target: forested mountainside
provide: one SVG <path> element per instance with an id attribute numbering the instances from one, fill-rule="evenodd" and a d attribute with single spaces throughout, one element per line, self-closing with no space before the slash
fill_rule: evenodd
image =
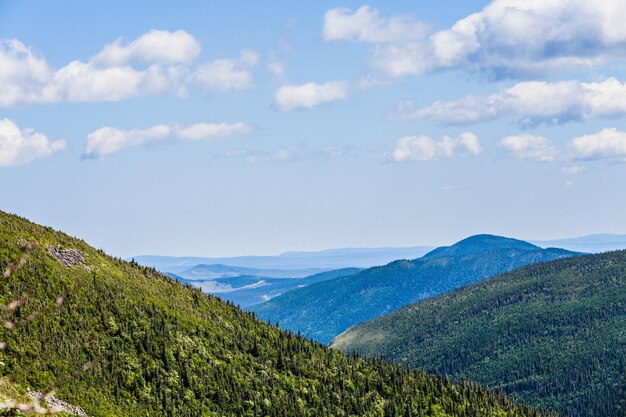
<path id="1" fill-rule="evenodd" d="M 147 268 L 110 257 L 82 241 L 15 216 L 0 212 L 0 314 L 3 325 L 0 331 L 0 400 L 23 398 L 27 388 L 43 391 L 53 388 L 57 397 L 83 409 L 91 416 L 483 416 L 539 416 L 535 409 L 509 402 L 504 396 L 467 382 L 453 384 L 449 380 L 416 372 L 409 372 L 398 366 L 347 356 L 257 320 L 253 315 Z"/>
<path id="2" fill-rule="evenodd" d="M 383 317 L 353 327 L 337 337 L 332 346 L 342 351 L 378 357 L 414 368 L 471 379 L 498 390 L 502 390 L 519 400 L 575 417 L 611 417 L 624 416 L 626 412 L 626 250 L 579 257 L 526 267 L 404 308 Z"/>
<path id="3" fill-rule="evenodd" d="M 437 248 L 420 259 L 395 261 L 384 266 L 367 269 L 355 275 L 326 281 L 286 293 L 267 302 L 250 307 L 260 317 L 272 323 L 278 322 L 284 328 L 300 332 L 323 343 L 330 343 L 334 337 L 352 325 L 386 314 L 406 305 L 428 297 L 436 296 L 451 290 L 521 266 L 577 255 L 577 253 L 559 249 L 542 249 L 527 242 L 490 235 L 476 235 L 463 240 L 449 247 Z"/>

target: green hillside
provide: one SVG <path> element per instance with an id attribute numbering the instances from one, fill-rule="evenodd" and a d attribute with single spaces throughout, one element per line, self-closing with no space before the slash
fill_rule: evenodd
<path id="1" fill-rule="evenodd" d="M 441 247 L 418 259 L 396 261 L 384 266 L 367 269 L 355 275 L 326 281 L 286 293 L 267 302 L 250 307 L 260 317 L 272 323 L 278 322 L 284 328 L 293 330 L 326 344 L 331 342 L 333 338 L 352 325 L 375 318 L 422 299 L 438 295 L 454 289 L 521 266 L 577 255 L 576 253 L 558 249 L 543 249 L 523 241 L 490 235 L 476 235 L 463 240 L 449 247 Z"/>
<path id="2" fill-rule="evenodd" d="M 526 267 L 407 307 L 383 317 L 353 327 L 337 337 L 332 346 L 346 352 L 357 352 L 433 372 L 471 379 L 505 392 L 530 404 L 558 411 L 574 417 L 614 417 L 626 415 L 626 251 L 574 258 Z"/>
<path id="3" fill-rule="evenodd" d="M 420 373 L 410 373 L 398 366 L 346 356 L 259 321 L 253 315 L 147 268 L 110 257 L 75 238 L 0 211 L 0 318 L 3 325 L 0 332 L 0 404 L 6 399 L 22 400 L 28 387 L 42 391 L 53 388 L 57 397 L 83 409 L 92 416 L 539 416 L 537 412 L 525 406 L 512 404 L 502 396 L 466 382 L 456 385 L 446 380 Z"/>

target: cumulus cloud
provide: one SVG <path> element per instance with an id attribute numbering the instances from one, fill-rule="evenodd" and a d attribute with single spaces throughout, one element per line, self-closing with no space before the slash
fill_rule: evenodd
<path id="1" fill-rule="evenodd" d="M 85 63 L 78 61 L 74 61 L 55 72 L 49 82 L 42 86 L 40 97 L 33 97 L 33 102 L 58 102 L 62 101 L 81 102 L 118 101 L 131 98 L 165 91 L 172 85 L 173 81 L 159 66 L 154 65 L 144 70 L 136 70 L 130 67 L 114 67 L 100 68 L 90 63 Z"/>
<path id="2" fill-rule="evenodd" d="M 285 85 L 279 88 L 275 95 L 275 105 L 281 110 L 286 111 L 290 111 L 298 109 L 310 109 L 321 104 L 347 99 L 349 88 L 348 83 L 342 82 L 328 82 L 319 84 L 312 82 L 300 85 Z"/>
<path id="3" fill-rule="evenodd" d="M 37 132 L 32 129 L 21 129 L 11 120 L 6 118 L 0 121 L 0 167 L 6 167 L 26 164 L 38 159 L 50 157 L 55 153 L 66 148 L 67 144 L 64 140 L 56 140 L 52 141 L 47 138 L 45 134 Z"/>
<path id="4" fill-rule="evenodd" d="M 501 139 L 498 143 L 498 147 L 514 158 L 542 162 L 568 162 L 572 165 L 562 167 L 559 172 L 570 175 L 579 174 L 589 170 L 586 166 L 575 164 L 581 161 L 603 161 L 626 162 L 626 132 L 620 131 L 614 128 L 605 128 L 598 132 L 579 136 L 560 144 L 544 136 L 529 134 L 510 135 Z M 428 136 L 406 136 L 397 140 L 393 151 L 384 154 L 384 160 L 397 162 L 408 161 L 427 161 L 441 159 L 449 159 L 457 155 L 468 156 L 479 156 L 482 152 L 482 147 L 476 135 L 466 132 L 453 139 L 447 136 L 437 141 Z"/>
<path id="5" fill-rule="evenodd" d="M 612 118 L 626 115 L 626 85 L 613 77 L 600 82 L 561 81 L 552 83 L 536 81 L 518 83 L 501 92 L 485 96 L 467 96 L 458 100 L 444 102 L 440 101 L 416 110 L 411 102 L 401 102 L 392 117 L 403 120 L 427 119 L 446 125 L 463 125 L 492 120 L 503 117 L 513 117 L 519 125 L 530 126 L 541 124 L 562 124 L 569 121 L 580 121 L 596 118 Z"/>
<path id="6" fill-rule="evenodd" d="M 226 124 L 199 123 L 188 126 L 168 125 L 159 125 L 144 129 L 136 129 L 124 130 L 112 127 L 102 127 L 90 133 L 87 137 L 84 153 L 84 158 L 102 158 L 113 154 L 127 148 L 138 147 L 154 143 L 176 140 L 195 141 L 211 139 L 236 135 L 244 135 L 251 132 L 253 128 L 243 123 Z"/>
<path id="7" fill-rule="evenodd" d="M 372 52 L 371 64 L 374 69 L 391 77 L 417 75 L 438 70 L 461 68 L 487 73 L 493 77 L 535 76 L 578 66 L 590 66 L 611 61 L 624 59 L 623 49 L 626 45 L 626 29 L 620 20 L 626 13 L 626 3 L 620 0 L 600 0 L 592 2 L 585 0 L 493 0 L 481 10 L 458 21 L 448 29 L 437 31 L 422 39 L 418 36 L 419 30 L 407 31 L 415 34 L 413 39 L 398 35 L 390 35 L 386 23 L 394 19 L 379 16 L 378 12 L 365 6 L 354 13 L 341 9 L 332 9 L 325 15 L 323 34 L 324 38 L 336 40 L 363 40 L 379 43 Z M 410 26 L 417 23 L 410 21 L 399 26 Z"/>
<path id="8" fill-rule="evenodd" d="M 322 36 L 326 41 L 357 41 L 377 43 L 393 42 L 420 39 L 425 35 L 427 26 L 409 16 L 381 17 L 378 11 L 368 6 L 363 6 L 355 11 L 345 8 L 335 8 L 325 12 Z"/>
<path id="9" fill-rule="evenodd" d="M 30 101 L 41 95 L 40 86 L 50 78 L 52 71 L 45 59 L 38 55 L 30 48 L 25 45 L 17 39 L 0 41 L 0 105 L 7 106 L 19 103 L 23 101 Z"/>
<path id="10" fill-rule="evenodd" d="M 101 158 L 118 152 L 125 148 L 141 146 L 146 144 L 164 140 L 169 137 L 171 130 L 170 126 L 163 125 L 160 125 L 145 129 L 139 129 L 123 130 L 112 127 L 103 127 L 91 132 L 88 136 L 84 151 L 85 158 Z"/>
<path id="11" fill-rule="evenodd" d="M 58 69 L 53 69 L 44 58 L 16 39 L 0 41 L 0 106 L 7 107 L 36 103 L 116 101 L 158 93 L 185 95 L 190 87 L 200 85 L 215 91 L 246 88 L 251 85 L 252 75 L 250 70 L 257 65 L 258 56 L 254 51 L 243 50 L 237 59 L 219 59 L 195 66 L 190 65 L 196 60 L 201 49 L 199 42 L 185 31 L 152 31 L 127 44 L 119 40 L 107 46 L 89 62 L 75 60 Z M 132 67 L 134 61 L 146 64 L 141 68 Z"/>
<path id="12" fill-rule="evenodd" d="M 514 157 L 521 159 L 530 159 L 543 162 L 560 161 L 578 161 L 582 160 L 595 161 L 601 160 L 626 161 L 626 133 L 613 128 L 606 128 L 596 133 L 579 136 L 571 140 L 565 146 L 556 146 L 553 141 L 544 137 L 529 134 L 508 136 L 499 142 L 499 147 L 504 148 Z M 588 170 L 583 166 L 576 165 L 562 168 L 561 172 L 568 174 L 576 174 Z"/>
<path id="13" fill-rule="evenodd" d="M 506 137 L 500 141 L 499 146 L 509 151 L 511 155 L 519 159 L 531 159 L 544 162 L 554 161 L 559 155 L 558 149 L 552 145 L 551 141 L 541 136 L 527 134 L 522 135 L 515 135 Z"/>
<path id="14" fill-rule="evenodd" d="M 47 79 L 51 71 L 46 61 L 17 39 L 10 39 L 8 40 L 0 40 L 0 61 L 3 65 L 0 65 L 0 79 L 4 81 L 37 80 L 41 81 Z"/>
<path id="15" fill-rule="evenodd" d="M 189 64 L 196 60 L 202 49 L 200 42 L 194 37 L 184 30 L 179 30 L 172 32 L 160 30 L 152 30 L 126 45 L 121 38 L 112 43 L 105 46 L 92 60 L 95 64 L 110 66 L 121 66 L 133 61 L 138 61 L 150 63 Z"/>
<path id="16" fill-rule="evenodd" d="M 187 127 L 179 128 L 177 132 L 178 137 L 184 140 L 196 141 L 214 137 L 221 137 L 237 135 L 244 135 L 252 132 L 252 128 L 248 125 L 241 122 L 231 124 L 221 123 L 220 124 L 212 123 L 199 123 L 191 125 Z"/>
<path id="17" fill-rule="evenodd" d="M 406 136 L 397 140 L 393 151 L 386 153 L 384 156 L 386 160 L 397 162 L 412 161 L 426 161 L 451 158 L 458 153 L 476 156 L 482 153 L 482 148 L 476 135 L 469 132 L 464 132 L 455 139 L 445 136 L 441 140 L 437 141 L 428 136 Z"/>
<path id="18" fill-rule="evenodd" d="M 235 59 L 219 59 L 199 66 L 193 74 L 193 79 L 201 85 L 215 91 L 223 91 L 233 89 L 244 89 L 251 85 L 252 78 L 251 69 L 256 66 L 259 60 L 258 54 L 251 50 L 245 49 L 240 52 L 239 58 Z"/>
<path id="19" fill-rule="evenodd" d="M 619 131 L 614 128 L 606 128 L 597 133 L 585 135 L 576 138 L 572 141 L 571 146 L 575 151 L 578 158 L 583 159 L 621 159 L 626 161 L 626 132 Z"/>
<path id="20" fill-rule="evenodd" d="M 147 94 L 164 91 L 174 84 L 172 79 L 166 68 L 154 64 L 140 71 L 128 66 L 108 67 L 101 67 L 90 62 L 73 61 L 56 71 L 51 69 L 47 62 L 18 40 L 2 43 L 2 52 L 0 52 L 0 68 L 8 68 L 8 70 L 0 70 L 0 105 L 6 107 L 35 103 L 49 103 L 63 101 L 81 102 L 100 101 L 116 101 Z"/>

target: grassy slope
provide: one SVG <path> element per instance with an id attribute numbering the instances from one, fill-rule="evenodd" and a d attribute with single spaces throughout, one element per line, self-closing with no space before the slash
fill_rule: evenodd
<path id="1" fill-rule="evenodd" d="M 625 411 L 626 365 L 626 251 L 556 261 L 523 268 L 453 292 L 409 306 L 381 318 L 352 327 L 334 340 L 333 347 L 345 351 L 355 351 L 368 356 L 381 355 L 385 359 L 434 372 L 466 377 L 504 391 L 528 403 L 556 410 L 574 416 L 623 416 Z"/>
<path id="2" fill-rule="evenodd" d="M 211 415 L 238 416 L 418 416 L 536 416 L 536 411 L 512 404 L 503 397 L 468 383 L 458 385 L 420 373 L 408 373 L 400 367 L 348 357 L 259 321 L 252 315 L 192 288 L 180 284 L 156 271 L 109 257 L 82 241 L 0 211 L 0 273 L 13 264 L 13 272 L 0 280 L 0 306 L 19 299 L 22 304 L 12 311 L 0 310 L 1 319 L 15 324 L 0 330 L 0 341 L 6 342 L 6 348 L 0 351 L 0 377 L 15 379 L 14 389 L 55 387 L 58 397 L 83 408 L 92 416 L 188 416 Z M 83 255 L 86 266 L 65 267 L 48 253 L 48 247 L 77 248 Z"/>

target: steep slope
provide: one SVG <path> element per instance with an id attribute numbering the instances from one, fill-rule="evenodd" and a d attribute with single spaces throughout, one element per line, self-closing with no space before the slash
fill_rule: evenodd
<path id="1" fill-rule="evenodd" d="M 383 317 L 352 327 L 336 338 L 332 346 L 345 352 L 356 352 L 369 356 L 377 356 L 415 368 L 473 379 L 494 388 L 501 389 L 519 399 L 572 416 L 608 417 L 625 415 L 626 402 L 626 251 L 579 257 L 526 267 L 404 308 Z"/>
<path id="2" fill-rule="evenodd" d="M 284 328 L 300 332 L 323 343 L 328 343 L 337 335 L 352 325 L 377 317 L 424 298 L 435 296 L 451 290 L 521 266 L 576 255 L 576 253 L 558 249 L 542 249 L 523 241 L 488 235 L 478 235 L 463 240 L 452 246 L 439 248 L 419 259 L 396 261 L 384 266 L 367 269 L 353 276 L 331 280 L 286 293 L 267 302 L 250 307 L 258 316 L 272 323 L 278 322 Z"/>
<path id="3" fill-rule="evenodd" d="M 57 397 L 83 409 L 91 416 L 412 416 L 422 415 L 455 416 L 537 416 L 536 412 L 524 406 L 512 404 L 503 397 L 467 383 L 459 385 L 420 373 L 410 373 L 397 366 L 348 357 L 259 321 L 252 315 L 197 290 L 180 284 L 154 270 L 109 257 L 79 240 L 0 211 L 0 320 L 3 324 L 0 334 L 0 397 L 23 396 L 26 386 L 41 391 L 54 388 Z"/>

